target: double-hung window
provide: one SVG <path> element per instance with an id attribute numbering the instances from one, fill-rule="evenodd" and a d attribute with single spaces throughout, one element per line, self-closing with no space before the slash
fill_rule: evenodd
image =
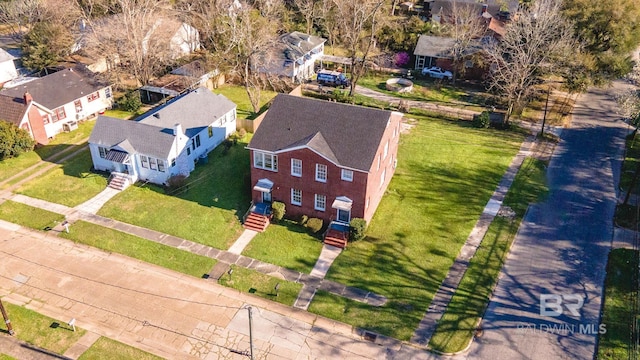
<path id="1" fill-rule="evenodd" d="M 141 155 L 140 154 L 141 166 L 144 168 L 148 168 L 148 160 L 147 156 Z"/>
<path id="2" fill-rule="evenodd" d="M 52 116 L 53 122 L 56 122 L 62 120 L 66 118 L 66 113 L 64 109 L 64 107 L 60 107 L 55 109 L 54 108 Z"/>
<path id="3" fill-rule="evenodd" d="M 149 159 L 150 169 L 155 170 L 157 170 L 157 163 L 155 158 L 153 158 L 149 157 Z"/>
<path id="4" fill-rule="evenodd" d="M 157 162 L 158 167 L 158 171 L 163 172 L 165 172 L 165 164 L 164 160 L 158 159 Z"/>
<path id="5" fill-rule="evenodd" d="M 326 182 L 327 180 L 327 166 L 323 164 L 316 164 L 316 171 L 315 180 L 321 182 Z"/>
<path id="6" fill-rule="evenodd" d="M 98 147 L 99 153 L 100 158 L 106 158 L 107 150 L 106 148 L 102 147 Z"/>
<path id="7" fill-rule="evenodd" d="M 278 171 L 278 162 L 277 155 L 264 153 L 262 152 L 254 151 L 254 167 L 256 168 L 268 170 L 276 172 Z"/>
<path id="8" fill-rule="evenodd" d="M 89 94 L 87 97 L 88 102 L 91 102 L 99 98 L 99 93 L 97 90 L 96 92 Z"/>
<path id="9" fill-rule="evenodd" d="M 314 206 L 315 210 L 324 211 L 325 211 L 326 205 L 326 196 L 324 195 L 315 194 L 315 199 Z"/>
<path id="10" fill-rule="evenodd" d="M 302 160 L 298 159 L 291 159 L 291 174 L 292 176 L 301 177 L 302 175 Z"/>
<path id="11" fill-rule="evenodd" d="M 77 113 L 81 112 L 83 108 L 82 105 L 82 103 L 80 99 L 78 99 L 74 101 L 74 103 L 75 109 Z"/>
<path id="12" fill-rule="evenodd" d="M 298 189 L 293 189 L 292 187 L 291 192 L 291 204 L 301 206 L 302 204 L 302 191 Z"/>
<path id="13" fill-rule="evenodd" d="M 341 172 L 341 178 L 342 180 L 352 182 L 353 180 L 353 172 L 352 170 L 342 169 Z"/>

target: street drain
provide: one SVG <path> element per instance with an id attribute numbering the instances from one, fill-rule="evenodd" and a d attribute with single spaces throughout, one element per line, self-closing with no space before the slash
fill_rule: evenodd
<path id="1" fill-rule="evenodd" d="M 375 342 L 377 338 L 377 334 L 372 333 L 367 331 L 365 331 L 363 336 L 365 340 L 372 342 Z"/>

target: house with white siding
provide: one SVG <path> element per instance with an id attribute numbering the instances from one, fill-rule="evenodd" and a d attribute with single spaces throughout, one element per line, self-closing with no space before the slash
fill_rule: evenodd
<path id="1" fill-rule="evenodd" d="M 161 185 L 166 184 L 170 177 L 177 175 L 189 176 L 198 161 L 219 145 L 236 130 L 236 105 L 222 95 L 213 94 L 210 90 L 201 87 L 173 99 L 167 103 L 146 113 L 135 120 L 125 120 L 103 116 L 98 118 L 89 140 L 90 151 L 95 170 L 110 171 L 116 184 L 112 187 L 122 188 L 137 181 L 145 181 Z"/>
<path id="2" fill-rule="evenodd" d="M 77 122 L 95 118 L 101 113 L 112 106 L 113 102 L 111 87 L 99 81 L 87 71 L 76 68 L 68 68 L 8 89 L 3 89 L 0 94 L 6 96 L 14 98 L 18 103 L 27 99 L 38 104 L 41 112 L 43 124 L 47 139 L 53 138 L 57 134 L 63 131 L 71 131 L 77 127 Z M 44 142 L 35 137 L 40 144 Z"/>

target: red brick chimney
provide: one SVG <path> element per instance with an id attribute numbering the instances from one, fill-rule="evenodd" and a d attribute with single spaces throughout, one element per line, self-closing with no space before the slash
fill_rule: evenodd
<path id="1" fill-rule="evenodd" d="M 31 94 L 29 92 L 25 92 L 24 95 L 24 100 L 25 104 L 28 104 L 33 100 Z"/>

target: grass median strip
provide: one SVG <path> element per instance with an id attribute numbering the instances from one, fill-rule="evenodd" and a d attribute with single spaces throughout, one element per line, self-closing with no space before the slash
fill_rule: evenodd
<path id="1" fill-rule="evenodd" d="M 638 282 L 637 271 L 639 264 L 639 252 L 629 249 L 614 249 L 609 255 L 605 285 L 605 295 L 602 320 L 602 324 L 606 325 L 606 333 L 600 335 L 598 349 L 598 359 L 631 359 L 638 355 L 632 353 L 634 338 L 632 334 L 633 325 L 637 319 L 636 300 L 638 289 Z"/>
<path id="2" fill-rule="evenodd" d="M 303 285 L 301 284 L 284 280 L 257 272 L 257 271 L 231 265 L 232 274 L 226 273 L 217 281 L 221 285 L 233 288 L 242 292 L 253 294 L 263 298 L 281 303 L 289 306 L 293 305 Z M 279 283 L 278 290 L 275 289 Z"/>
<path id="3" fill-rule="evenodd" d="M 275 223 L 270 225 L 265 232 L 257 234 L 243 252 L 243 255 L 257 259 L 262 261 L 305 273 L 310 273 L 314 266 L 319 256 L 322 249 L 322 244 L 320 240 L 312 236 L 306 228 L 288 220 L 284 220 L 280 223 Z"/>
<path id="4" fill-rule="evenodd" d="M 117 253 L 179 272 L 197 277 L 201 277 L 210 271 L 215 264 L 216 260 L 148 240 L 115 230 L 83 221 L 79 221 L 70 226 L 70 233 L 61 232 L 62 237 L 107 251 Z"/>
<path id="5" fill-rule="evenodd" d="M 48 230 L 64 220 L 64 216 L 56 213 L 34 207 L 13 201 L 8 200 L 0 205 L 0 219 L 27 227 L 37 230 Z"/>
<path id="6" fill-rule="evenodd" d="M 66 323 L 69 319 L 61 321 L 40 314 L 23 306 L 18 306 L 10 303 L 4 302 L 5 307 L 10 319 L 17 338 L 35 346 L 54 352 L 61 355 L 80 339 L 87 331 L 77 327 L 75 332 Z"/>
<path id="7" fill-rule="evenodd" d="M 449 353 L 461 351 L 469 344 L 476 330 L 477 321 L 482 315 L 488 303 L 491 293 L 519 226 L 529 204 L 540 201 L 547 193 L 545 178 L 546 166 L 544 162 L 527 157 L 503 203 L 514 210 L 516 216 L 512 219 L 497 216 L 490 226 L 481 244 L 470 261 L 468 267 L 435 332 L 430 341 L 429 346 L 438 351 Z"/>
<path id="8" fill-rule="evenodd" d="M 85 352 L 77 359 L 82 360 L 99 360 L 103 359 L 116 360 L 161 360 L 162 358 L 133 347 L 105 337 L 101 337 Z"/>

